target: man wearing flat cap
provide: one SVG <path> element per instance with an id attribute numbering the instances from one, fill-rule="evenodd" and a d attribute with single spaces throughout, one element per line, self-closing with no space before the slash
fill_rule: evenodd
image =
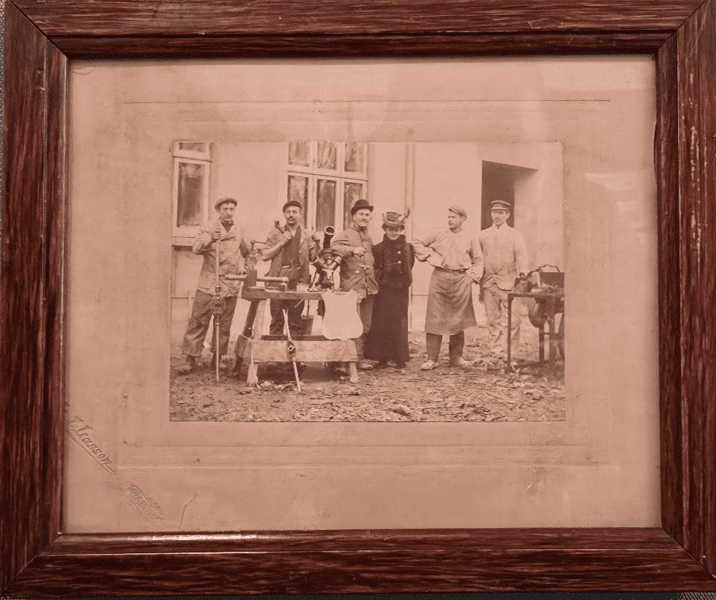
<path id="1" fill-rule="evenodd" d="M 268 234 L 265 248 L 262 252 L 262 259 L 266 261 L 271 260 L 268 276 L 275 277 L 287 277 L 289 281 L 289 290 L 296 290 L 299 283 L 308 285 L 310 281 L 309 264 L 316 258 L 320 241 L 319 237 L 315 232 L 310 235 L 300 226 L 303 219 L 303 205 L 295 200 L 289 200 L 282 208 L 285 222 L 282 226 L 277 220 L 275 228 Z M 271 321 L 269 333 L 273 335 L 284 335 L 284 308 L 288 313 L 288 325 L 291 336 L 302 335 L 301 315 L 304 307 L 304 301 L 284 300 L 272 300 L 270 303 Z"/>
<path id="2" fill-rule="evenodd" d="M 359 313 L 363 327 L 362 335 L 355 340 L 358 359 L 357 368 L 362 369 L 372 369 L 374 365 L 364 359 L 364 353 L 366 337 L 371 326 L 373 305 L 378 286 L 374 271 L 373 242 L 368 230 L 368 226 L 371 220 L 374 207 L 365 199 L 358 199 L 351 208 L 352 226 L 332 238 L 331 247 L 337 255 L 341 257 L 340 274 L 340 287 L 342 291 L 356 290 L 359 298 Z"/>
<path id="3" fill-rule="evenodd" d="M 481 289 L 486 313 L 491 349 L 495 355 L 502 358 L 506 357 L 507 333 L 507 294 L 514 289 L 515 279 L 519 276 L 524 276 L 528 271 L 528 262 L 525 242 L 522 233 L 507 224 L 511 210 L 510 202 L 498 199 L 491 202 L 491 212 L 492 226 L 481 231 L 478 237 L 485 263 L 484 273 L 481 282 Z M 519 313 L 520 305 L 517 298 L 512 305 L 512 315 L 511 348 L 518 348 L 521 317 Z"/>
<path id="4" fill-rule="evenodd" d="M 192 250 L 196 254 L 204 256 L 191 314 L 184 338 L 182 349 L 185 359 L 184 364 L 179 367 L 178 373 L 184 375 L 194 370 L 203 350 L 203 346 L 213 312 L 213 304 L 216 300 L 221 303 L 219 342 L 219 354 L 224 356 L 227 352 L 232 321 L 235 310 L 241 282 L 226 279 L 226 275 L 240 275 L 244 268 L 244 259 L 248 254 L 250 249 L 234 219 L 237 201 L 229 197 L 221 197 L 215 203 L 217 218 L 201 226 L 200 231 L 193 244 Z M 217 257 L 216 253 L 217 241 L 219 246 L 219 281 L 220 291 L 216 299 L 216 271 Z M 217 340 L 213 340 L 211 345 L 212 351 L 212 367 L 216 366 L 216 360 L 221 358 L 215 355 Z"/>
<path id="5" fill-rule="evenodd" d="M 479 282 L 483 272 L 483 256 L 478 242 L 462 228 L 468 214 L 464 208 L 454 205 L 447 210 L 448 230 L 426 236 L 412 241 L 417 259 L 434 267 L 429 288 L 425 330 L 428 360 L 421 366 L 422 371 L 437 368 L 442 336 L 449 335 L 449 364 L 464 369 L 472 364 L 463 358 L 465 338 L 464 331 L 476 325 L 472 297 L 472 284 Z"/>

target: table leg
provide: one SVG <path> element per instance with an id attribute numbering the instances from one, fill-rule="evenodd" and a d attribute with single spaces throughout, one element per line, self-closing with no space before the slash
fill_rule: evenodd
<path id="1" fill-rule="evenodd" d="M 554 371 L 556 360 L 557 344 L 555 328 L 555 302 L 551 301 L 548 305 L 549 307 L 548 311 L 549 333 L 550 361 L 550 368 Z"/>
<path id="2" fill-rule="evenodd" d="M 258 364 L 251 360 L 249 364 L 247 376 L 247 385 L 258 385 L 258 378 L 257 374 Z"/>
<path id="3" fill-rule="evenodd" d="M 358 375 L 357 364 L 356 362 L 349 362 L 348 365 L 349 365 L 350 381 L 352 383 L 358 383 L 359 381 Z"/>
<path id="4" fill-rule="evenodd" d="M 266 305 L 267 301 L 262 299 L 256 302 L 252 302 L 249 311 L 249 315 L 253 312 L 254 317 L 252 322 L 250 360 L 247 375 L 247 385 L 258 385 L 258 364 L 253 359 L 253 348 L 254 344 L 259 343 L 261 339 Z"/>
<path id="5" fill-rule="evenodd" d="M 538 350 L 539 354 L 539 360 L 540 364 L 545 362 L 544 355 L 545 333 L 544 322 L 539 329 L 539 346 Z"/>
<path id="6" fill-rule="evenodd" d="M 265 314 L 268 301 L 264 299 L 258 301 L 253 326 L 252 336 L 253 340 L 260 340 L 263 334 Z"/>
<path id="7" fill-rule="evenodd" d="M 512 372 L 511 349 L 511 339 L 512 309 L 511 311 L 512 303 L 514 298 L 508 293 L 507 310 L 507 329 L 506 333 L 507 339 L 507 361 L 506 372 Z"/>
<path id="8" fill-rule="evenodd" d="M 247 315 L 243 331 L 243 335 L 247 337 L 252 337 L 253 327 L 254 321 L 256 317 L 257 308 L 259 303 L 258 301 L 251 301 Z"/>

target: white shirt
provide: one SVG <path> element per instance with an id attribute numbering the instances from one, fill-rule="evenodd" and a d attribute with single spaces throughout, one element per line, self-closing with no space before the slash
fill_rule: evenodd
<path id="1" fill-rule="evenodd" d="M 484 259 L 484 273 L 481 283 L 485 287 L 495 284 L 501 289 L 508 291 L 513 289 L 515 279 L 519 274 L 528 272 L 528 264 L 526 247 L 522 233 L 504 223 L 500 228 L 493 224 L 490 228 L 481 231 L 478 238 Z"/>

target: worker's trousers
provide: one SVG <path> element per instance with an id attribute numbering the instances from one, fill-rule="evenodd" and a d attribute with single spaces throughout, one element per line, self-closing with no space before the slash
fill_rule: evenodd
<path id="1" fill-rule="evenodd" d="M 506 356 L 507 334 L 507 319 L 508 292 L 494 285 L 482 289 L 487 321 L 490 348 L 495 355 Z M 512 303 L 511 346 L 513 353 L 518 348 L 520 337 L 521 314 L 524 307 L 519 298 L 515 298 Z"/>
<path id="2" fill-rule="evenodd" d="M 197 358 L 201 356 L 205 339 L 212 319 L 213 303 L 213 295 L 197 290 L 195 296 L 191 314 L 183 342 L 182 351 L 185 355 Z M 222 309 L 219 318 L 220 329 L 219 340 L 219 354 L 222 356 L 228 353 L 228 349 L 231 326 L 237 302 L 237 296 L 222 297 Z M 213 334 L 210 349 L 213 354 L 216 350 L 216 342 Z M 212 331 L 216 328 L 212 326 Z"/>

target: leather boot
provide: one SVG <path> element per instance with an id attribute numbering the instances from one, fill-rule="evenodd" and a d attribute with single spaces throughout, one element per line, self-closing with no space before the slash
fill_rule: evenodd
<path id="1" fill-rule="evenodd" d="M 184 358 L 183 364 L 176 370 L 179 375 L 187 375 L 196 369 L 196 358 L 187 354 Z"/>
<path id="2" fill-rule="evenodd" d="M 375 368 L 371 362 L 365 360 L 364 356 L 365 336 L 363 335 L 355 339 L 356 348 L 357 356 L 358 360 L 356 365 L 359 370 L 369 370 Z"/>

